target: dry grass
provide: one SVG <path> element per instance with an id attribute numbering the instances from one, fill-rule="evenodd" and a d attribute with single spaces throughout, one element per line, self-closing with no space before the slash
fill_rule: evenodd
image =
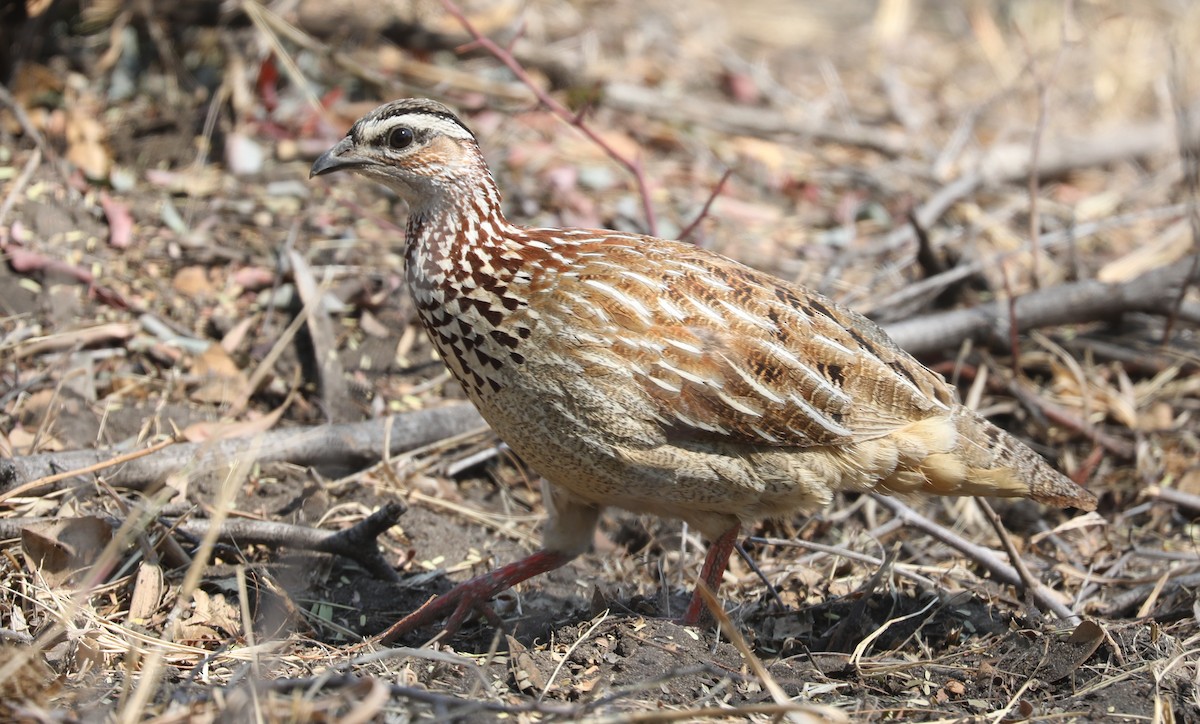
<path id="1" fill-rule="evenodd" d="M 482 3 L 466 13 L 525 69 L 608 145 L 608 152 L 555 118 L 487 52 L 419 51 L 412 34 L 381 41 L 379 21 L 401 19 L 435 32 L 423 42 L 449 49 L 465 35 L 436 5 L 399 19 L 388 4 L 350 20 L 256 9 L 247 24 L 211 27 L 157 5 L 150 15 L 96 2 L 87 19 L 113 22 L 113 32 L 67 36 L 53 25 L 55 52 L 8 84 L 0 129 L 0 458 L 109 445 L 115 458 L 183 434 L 243 432 L 431 408 L 460 395 L 416 327 L 402 287 L 394 200 L 350 185 L 306 184 L 307 162 L 367 106 L 399 94 L 439 96 L 466 109 L 517 219 L 536 225 L 644 227 L 649 203 L 660 235 L 675 236 L 707 209 L 691 239 L 891 321 L 1001 299 L 1081 278 L 1117 282 L 1196 260 L 1196 159 L 1176 125 L 1200 100 L 1200 5 L 1023 1 L 964 5 L 898 0 L 829 4 L 755 0 L 737 5 Z M 1078 626 L 1043 614 L 975 548 L 938 542 L 947 529 L 1009 566 L 996 533 L 972 500 L 923 501 L 924 530 L 865 495 L 808 518 L 763 523 L 750 550 L 762 576 L 736 559 L 720 591 L 729 639 L 674 626 L 704 543 L 675 523 L 610 514 L 593 554 L 498 601 L 511 636 L 480 626 L 449 642 L 381 649 L 369 637 L 455 579 L 534 548 L 541 505 L 536 479 L 485 435 L 462 435 L 376 464 L 309 467 L 239 456 L 217 471 L 187 466 L 137 491 L 109 485 L 117 466 L 55 484 L 0 480 L 0 719 L 367 721 L 418 718 L 629 721 L 728 720 L 1113 720 L 1166 722 L 1200 720 L 1200 555 L 1196 517 L 1200 509 L 1200 362 L 1195 292 L 1186 293 L 1176 311 L 1057 326 L 994 344 L 962 342 L 929 360 L 971 400 L 1103 497 L 1099 513 L 1071 517 L 1020 504 L 999 511 L 1042 596 L 1084 619 Z M 410 510 L 379 542 L 405 583 L 384 583 L 323 554 L 223 539 L 222 517 L 344 528 L 398 497 Z M 345 371 L 342 401 L 328 401 L 310 380 L 326 343 Z M 302 292 L 276 260 L 297 248 L 317 285 Z M 102 170 L 100 181 L 69 180 L 59 159 Z M 182 520 L 212 521 L 200 539 L 171 528 Z M 230 170 L 258 150 L 268 159 L 241 176 Z M 913 210 L 929 243 L 923 259 L 907 213 Z M 307 104 L 333 88 L 348 91 L 320 111 Z M 948 282 L 914 298 L 914 283 L 931 276 Z M 610 160 L 609 151 L 633 162 L 645 185 Z M 311 333 L 313 316 L 331 320 L 329 338 Z"/>

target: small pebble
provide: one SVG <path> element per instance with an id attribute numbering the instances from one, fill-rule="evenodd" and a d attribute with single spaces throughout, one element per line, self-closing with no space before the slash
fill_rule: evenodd
<path id="1" fill-rule="evenodd" d="M 259 144 L 241 132 L 233 132 L 226 137 L 225 148 L 225 156 L 226 166 L 230 172 L 237 176 L 242 176 L 256 174 L 262 170 L 265 158 L 265 153 Z"/>

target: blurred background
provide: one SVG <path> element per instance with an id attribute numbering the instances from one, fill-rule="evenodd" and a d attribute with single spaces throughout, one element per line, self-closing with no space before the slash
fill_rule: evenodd
<path id="1" fill-rule="evenodd" d="M 603 1 L 255 0 L 0 0 L 0 462 L 94 448 L 128 451 L 178 434 L 191 443 L 447 408 L 464 399 L 419 328 L 401 278 L 405 206 L 385 190 L 345 178 L 309 182 L 309 165 L 371 107 L 401 96 L 429 96 L 457 108 L 477 135 L 517 224 L 618 228 L 689 240 L 818 290 L 882 323 L 981 409 L 1102 497 L 1101 513 L 1073 520 L 1022 505 L 1004 511 L 1038 575 L 1105 628 L 1106 644 L 1079 659 L 1079 691 L 1060 680 L 1025 696 L 1039 712 L 1196 718 L 1196 523 L 1200 460 L 1197 294 L 1180 282 L 1196 260 L 1200 2 L 1084 0 Z M 239 477 L 233 506 L 244 518 L 339 528 L 394 499 L 410 503 L 401 526 L 381 537 L 390 564 L 423 583 L 401 590 L 350 566 L 278 558 L 271 545 L 219 549 L 214 562 L 257 566 L 286 584 L 256 586 L 249 621 L 224 568 L 203 574 L 204 605 L 183 589 L 186 566 L 165 567 L 157 595 L 136 598 L 147 559 L 130 550 L 79 619 L 48 603 L 70 586 L 48 579 L 16 532 L 27 521 L 117 515 L 140 496 L 87 486 L 1 499 L 0 628 L 30 639 L 54 621 L 73 620 L 73 643 L 21 649 L 38 686 L 88 666 L 131 690 L 143 681 L 122 663 L 143 645 L 132 629 L 164 639 L 173 605 L 189 612 L 187 633 L 159 652 L 177 681 L 204 662 L 234 691 L 241 659 L 226 649 L 253 633 L 288 652 L 259 662 L 274 678 L 306 676 L 310 662 L 339 662 L 338 646 L 379 630 L 450 580 L 532 549 L 542 508 L 535 477 L 489 435 L 465 423 L 366 472 L 333 454 L 316 464 L 275 460 Z M 881 594 L 875 562 L 759 545 L 753 555 L 779 596 L 737 560 L 723 590 L 762 657 L 784 656 L 788 689 L 869 717 L 1002 716 L 1038 663 L 1016 655 L 984 673 L 980 648 L 1019 646 L 1006 632 L 1025 602 L 950 549 L 906 529 L 873 499 L 851 495 L 821 515 L 763 524 L 753 533 L 877 555 L 889 549 L 958 598 L 879 644 L 914 667 L 823 678 L 847 659 L 798 674 L 800 651 L 845 654 L 892 617 L 917 612 L 933 592 L 909 580 Z M 587 702 L 598 676 L 614 687 L 656 676 L 688 656 L 707 662 L 708 643 L 652 661 L 638 631 L 604 629 L 627 649 L 568 665 L 543 642 L 579 640 L 574 626 L 610 604 L 661 617 L 695 575 L 703 543 L 676 523 L 611 513 L 591 555 L 526 594 L 516 641 L 556 702 Z M 229 470 L 180 465 L 168 514 L 205 521 Z M 687 670 L 662 692 L 626 697 L 638 711 L 703 704 L 723 675 Z M 58 701 L 79 711 L 97 690 L 105 706 L 163 716 L 179 702 L 99 688 L 59 690 Z M 992 547 L 1000 543 L 969 500 L 925 504 L 928 517 Z M 475 696 L 474 678 L 427 669 L 405 678 L 448 696 Z M 542 700 L 487 665 L 504 707 Z M 1020 338 L 1007 334 L 1014 297 L 1043 300 Z M 195 711 L 243 714 L 192 680 Z M 991 308 L 983 325 L 965 333 L 940 314 Z M 1078 285 L 1095 282 L 1112 304 L 1079 307 Z M 738 680 L 724 705 L 758 701 L 749 683 Z M 481 630 L 459 647 L 486 653 L 493 635 Z M 82 550 L 100 551 L 112 536 L 92 529 Z M 864 631 L 828 634 L 831 620 L 859 621 Z M 31 479 L 0 475 L 0 494 Z"/>

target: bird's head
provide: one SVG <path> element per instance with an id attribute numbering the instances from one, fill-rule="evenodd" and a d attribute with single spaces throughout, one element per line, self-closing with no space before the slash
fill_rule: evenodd
<path id="1" fill-rule="evenodd" d="M 311 169 L 310 178 L 346 169 L 387 185 L 412 205 L 421 206 L 436 202 L 439 193 L 451 188 L 468 188 L 481 182 L 478 175 L 489 176 L 473 134 L 461 120 L 444 105 L 427 99 L 402 99 L 382 105 L 357 121 L 344 138 L 316 160 Z"/>

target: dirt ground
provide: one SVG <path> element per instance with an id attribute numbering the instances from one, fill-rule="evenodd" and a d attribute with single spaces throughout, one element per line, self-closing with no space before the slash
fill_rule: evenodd
<path id="1" fill-rule="evenodd" d="M 564 3 L 495 1 L 464 4 L 465 22 L 497 43 L 491 50 L 438 2 L 136 3 L 50 1 L 1 5 L 0 208 L 0 719 L 18 721 L 554 721 L 1200 721 L 1200 296 L 1180 284 L 1197 260 L 1200 99 L 1200 5 L 1187 3 L 902 0 Z M 1010 568 L 1001 540 L 973 499 L 907 500 L 921 519 L 870 495 L 842 495 L 826 510 L 756 525 L 718 592 L 729 618 L 716 630 L 678 625 L 707 543 L 678 522 L 607 511 L 591 552 L 498 598 L 501 627 L 475 620 L 445 641 L 431 629 L 384 646 L 374 636 L 454 583 L 536 550 L 543 507 L 538 478 L 475 418 L 419 328 L 401 276 L 405 204 L 359 179 L 307 179 L 311 162 L 372 106 L 399 96 L 428 96 L 456 106 L 479 136 L 513 220 L 527 225 L 617 228 L 680 237 L 815 288 L 881 322 L 975 405 L 1102 499 L 1095 514 L 994 502 L 1039 590 L 1081 618 L 1065 621 L 988 563 Z M 342 556 L 322 552 L 312 532 L 348 530 L 398 500 L 407 506 L 394 525 Z M 972 333 L 944 314 L 967 309 L 1001 311 Z M 534 96 L 531 85 L 570 109 L 564 122 Z M 388 445 L 348 442 L 352 424 Z"/>

